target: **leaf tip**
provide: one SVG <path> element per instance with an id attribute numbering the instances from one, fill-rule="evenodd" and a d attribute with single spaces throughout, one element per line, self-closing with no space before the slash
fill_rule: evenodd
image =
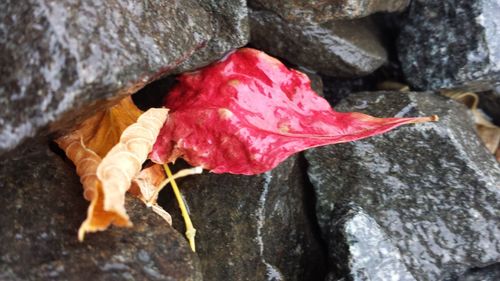
<path id="1" fill-rule="evenodd" d="M 79 242 L 83 242 L 85 235 L 85 229 L 81 227 L 80 228 L 78 231 L 78 240 Z"/>
<path id="2" fill-rule="evenodd" d="M 420 123 L 431 122 L 435 122 L 439 121 L 439 116 L 437 115 L 430 115 L 432 116 L 419 117 L 415 118 L 412 123 Z"/>

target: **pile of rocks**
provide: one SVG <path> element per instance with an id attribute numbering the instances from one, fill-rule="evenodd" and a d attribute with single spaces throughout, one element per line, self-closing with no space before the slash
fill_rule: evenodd
<path id="1" fill-rule="evenodd" d="M 478 138 L 467 108 L 436 93 L 444 89 L 480 92 L 481 106 L 499 125 L 500 121 L 500 2 L 493 0 L 370 0 L 366 1 L 328 0 L 265 0 L 93 1 L 5 0 L 0 5 L 0 135 L 0 280 L 79 280 L 84 279 L 111 280 L 500 280 L 500 167 Z M 260 49 L 309 74 L 317 92 L 325 94 L 338 111 L 358 111 L 381 117 L 440 115 L 440 122 L 407 126 L 371 139 L 313 149 L 289 159 L 272 171 L 256 176 L 203 174 L 178 181 L 197 227 L 197 254 L 191 252 L 183 237 L 183 224 L 171 193 L 162 194 L 163 205 L 173 215 L 174 230 L 134 200 L 127 201 L 135 228 L 117 229 L 89 235 L 84 243 L 77 242 L 76 232 L 87 211 L 76 173 L 48 140 L 122 97 L 138 92 L 134 99 L 146 104 L 168 92 L 173 75 L 202 67 L 245 45 Z M 407 85 L 416 92 L 376 91 L 378 85 L 390 79 Z"/>

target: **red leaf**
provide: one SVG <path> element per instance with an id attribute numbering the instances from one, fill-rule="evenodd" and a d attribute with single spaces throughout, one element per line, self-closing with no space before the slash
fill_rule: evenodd
<path id="1" fill-rule="evenodd" d="M 281 62 L 257 50 L 246 48 L 237 51 L 220 61 L 198 71 L 181 75 L 178 84 L 167 97 L 164 105 L 171 110 L 169 117 L 161 131 L 150 156 L 153 161 L 160 163 L 171 162 L 180 156 L 193 166 L 201 166 L 216 173 L 253 174 L 263 173 L 273 168 L 292 154 L 311 147 L 352 141 L 382 133 L 403 124 L 435 120 L 437 117 L 403 118 L 377 118 L 359 113 L 341 113 L 333 111 L 328 102 L 316 94 L 310 87 L 310 82 L 305 74 L 286 68 Z"/>

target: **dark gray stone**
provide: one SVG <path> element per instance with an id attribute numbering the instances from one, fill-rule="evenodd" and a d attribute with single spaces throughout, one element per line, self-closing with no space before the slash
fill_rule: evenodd
<path id="1" fill-rule="evenodd" d="M 305 153 L 309 164 L 309 177 L 315 189 L 317 200 L 317 217 L 329 249 L 332 270 L 344 272 L 343 276 L 355 280 L 386 280 L 383 276 L 399 276 L 403 280 L 441 280 L 452 273 L 459 277 L 468 269 L 482 267 L 500 261 L 500 169 L 494 158 L 489 154 L 474 132 L 472 120 L 462 105 L 434 93 L 366 92 L 349 95 L 335 108 L 339 111 L 358 111 L 382 117 L 404 117 L 437 114 L 440 118 L 439 122 L 403 126 L 388 133 L 364 140 L 314 149 Z"/>
<path id="2" fill-rule="evenodd" d="M 367 91 L 379 91 L 382 85 L 386 85 L 388 81 L 393 87 L 405 88 L 404 76 L 402 78 L 401 69 L 398 62 L 390 61 L 385 64 L 374 72 L 366 76 L 355 78 L 339 78 L 326 76 L 322 75 L 325 97 L 332 105 L 336 105 L 338 102 L 352 93 Z"/>
<path id="3" fill-rule="evenodd" d="M 0 280 L 184 280 L 201 280 L 200 264 L 196 256 L 190 249 L 183 237 L 138 200 L 133 198 L 127 199 L 127 208 L 134 224 L 133 228 L 115 228 L 94 234 L 88 234 L 82 243 L 77 241 L 77 230 L 85 217 L 88 203 L 82 198 L 82 188 L 72 166 L 53 153 L 43 144 L 33 144 L 16 151 L 11 159 L 0 159 L 0 230 Z"/>
<path id="4" fill-rule="evenodd" d="M 458 88 L 475 91 L 490 89 L 500 83 L 500 44 L 498 39 L 500 22 L 500 3 L 496 0 L 452 0 L 448 1 L 414 0 L 410 6 L 409 13 L 402 25 L 402 30 L 398 41 L 399 57 L 407 79 L 414 88 L 424 90 L 451 88 Z"/>
<path id="5" fill-rule="evenodd" d="M 343 99 L 353 93 L 361 91 L 365 91 L 376 90 L 376 84 L 373 80 L 373 76 L 369 75 L 364 77 L 358 78 L 347 79 L 343 78 L 335 78 L 323 76 L 323 82 L 324 86 L 325 98 L 331 103 L 329 104 L 335 105 Z"/>
<path id="6" fill-rule="evenodd" d="M 399 12 L 404 10 L 409 4 L 411 0 L 338 0 L 334 1 L 330 0 L 276 0 L 272 1 L 260 0 L 249 0 L 249 5 L 256 8 L 265 9 L 272 11 L 278 14 L 283 18 L 289 21 L 304 21 L 312 19 L 316 22 L 324 22 L 332 20 L 362 18 L 377 12 Z"/>
<path id="7" fill-rule="evenodd" d="M 352 203 L 342 204 L 333 203 L 337 205 L 330 215 L 333 219 L 327 226 L 322 228 L 324 237 L 327 237 L 328 245 L 328 252 L 333 253 L 333 264 L 332 271 L 329 275 L 327 281 L 341 280 L 343 276 L 351 279 L 348 280 L 385 280 L 414 281 L 416 280 L 408 270 L 402 259 L 400 250 L 392 242 L 389 236 L 377 222 L 360 207 Z"/>
<path id="8" fill-rule="evenodd" d="M 380 41 L 375 27 L 369 19 L 363 19 L 351 21 L 332 21 L 321 24 L 313 21 L 303 22 L 287 22 L 272 12 L 250 10 L 251 42 L 254 46 L 272 55 L 283 58 L 294 64 L 331 76 L 350 77 L 369 74 L 386 62 L 387 54 Z"/>
<path id="9" fill-rule="evenodd" d="M 246 0 L 197 0 L 207 11 L 211 11 L 211 16 L 210 20 L 211 24 L 212 37 L 208 42 L 205 47 L 198 51 L 184 63 L 177 68 L 176 73 L 192 70 L 207 65 L 222 57 L 226 53 L 237 48 L 242 47 L 248 43 L 250 35 L 249 30 L 249 25 L 248 12 Z"/>
<path id="10" fill-rule="evenodd" d="M 304 68 L 298 68 L 297 70 L 306 74 L 310 80 L 311 89 L 321 96 L 324 97 L 323 86 L 323 81 L 321 76 L 316 73 Z"/>
<path id="11" fill-rule="evenodd" d="M 196 243 L 203 270 L 204 280 L 321 280 L 324 272 L 324 256 L 316 238 L 312 231 L 312 226 L 308 214 L 306 201 L 305 170 L 300 168 L 296 157 L 292 157 L 272 171 L 258 176 L 245 176 L 212 174 L 208 173 L 180 179 L 178 184 L 190 208 L 191 216 L 197 230 Z M 178 227 L 180 232 L 184 232 L 183 225 L 177 206 L 171 203 L 167 210 L 173 215 L 174 227 Z"/>
<path id="12" fill-rule="evenodd" d="M 53 131 L 69 127 L 101 108 L 109 105 L 109 100 L 133 93 L 149 82 L 174 71 L 193 69 L 218 59 L 231 49 L 244 45 L 248 36 L 248 26 L 246 22 L 246 8 L 243 1 L 198 1 L 194 0 L 178 1 L 135 0 L 126 2 L 114 0 L 86 2 L 65 0 L 61 1 L 44 0 L 16 1 L 9 0 L 0 2 L 0 73 L 2 80 L 0 87 L 0 105 L 3 109 L 0 115 L 0 153 L 13 147 L 27 137 L 35 135 L 40 132 Z M 192 56 L 196 55 L 181 67 L 181 63 Z"/>

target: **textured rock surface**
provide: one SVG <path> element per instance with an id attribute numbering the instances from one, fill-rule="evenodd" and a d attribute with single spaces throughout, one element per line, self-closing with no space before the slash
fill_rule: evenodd
<path id="1" fill-rule="evenodd" d="M 0 160 L 0 230 L 0 280 L 8 281 L 13 280 L 201 280 L 200 264 L 194 253 L 192 253 L 182 236 L 136 199 L 127 200 L 127 206 L 135 227 L 129 229 L 117 228 L 96 234 L 88 234 L 83 244 L 77 241 L 77 231 L 86 214 L 87 203 L 82 196 L 82 188 L 72 167 L 48 149 L 46 145 L 38 144 L 18 150 L 13 158 Z"/>
<path id="2" fill-rule="evenodd" d="M 230 51 L 243 46 L 248 43 L 249 37 L 249 27 L 248 12 L 246 0 L 197 0 L 207 11 L 211 11 L 211 19 L 210 17 L 212 37 L 204 47 L 197 52 L 185 62 L 177 68 L 176 72 L 178 73 L 183 71 L 192 70 L 208 64 L 219 58 L 224 54 Z M 183 33 L 187 31 L 181 29 Z"/>
<path id="3" fill-rule="evenodd" d="M 283 18 L 290 21 L 305 21 L 312 19 L 317 22 L 324 22 L 332 20 L 349 19 L 364 17 L 377 12 L 391 12 L 402 11 L 408 6 L 410 0 L 340 0 L 333 1 L 329 0 L 277 0 L 273 1 L 259 0 L 249 0 L 249 5 L 253 7 L 261 9 L 263 8 L 274 12 L 278 14 Z"/>
<path id="4" fill-rule="evenodd" d="M 307 214 L 305 202 L 304 170 L 300 168 L 295 157 L 283 163 L 271 172 L 260 176 L 245 176 L 206 174 L 180 179 L 178 183 L 190 207 L 191 217 L 197 229 L 197 252 L 202 264 L 204 280 L 321 280 L 324 269 L 323 255 L 316 239 L 311 230 L 311 224 Z M 168 209 L 174 220 L 174 227 L 182 228 L 184 224 L 179 217 L 178 207 L 172 204 Z"/>
<path id="5" fill-rule="evenodd" d="M 323 235 L 328 241 L 328 250 L 333 256 L 334 267 L 329 275 L 327 280 L 342 280 L 342 277 L 348 276 L 354 280 L 387 280 L 410 281 L 416 280 L 408 270 L 405 265 L 399 250 L 392 242 L 389 236 L 377 223 L 374 218 L 370 217 L 362 208 L 353 204 L 341 204 L 333 203 L 337 205 L 330 215 L 334 219 L 323 227 Z"/>
<path id="6" fill-rule="evenodd" d="M 398 41 L 399 57 L 408 80 L 412 86 L 418 89 L 464 88 L 474 90 L 483 90 L 491 88 L 496 84 L 500 84 L 500 43 L 498 39 L 500 20 L 500 2 L 496 0 L 457 0 L 447 1 L 415 0 L 410 6 L 409 13 L 403 27 Z"/>
<path id="7" fill-rule="evenodd" d="M 75 1 L 8 1 L 0 2 L 0 73 L 2 80 L 0 87 L 0 105 L 3 109 L 0 115 L 0 152 L 11 148 L 28 136 L 32 136 L 53 121 L 60 121 L 53 124 L 52 129 L 62 128 L 72 123 L 75 118 L 87 116 L 98 108 L 95 104 L 115 96 L 132 93 L 150 81 L 170 72 L 191 55 L 196 55 L 183 65 L 182 69 L 198 67 L 221 57 L 224 53 L 245 43 L 248 33 L 244 1 L 152 1 L 148 0 L 79 2 Z"/>
<path id="8" fill-rule="evenodd" d="M 349 77 L 369 74 L 382 65 L 387 59 L 386 51 L 381 44 L 374 26 L 369 19 L 350 21 L 333 21 L 321 24 L 311 21 L 301 23 L 285 21 L 273 12 L 250 10 L 251 42 L 254 46 L 272 55 L 286 59 L 290 62 L 324 74 L 334 76 Z"/>
<path id="9" fill-rule="evenodd" d="M 367 92 L 350 95 L 335 108 L 340 111 L 359 111 L 379 116 L 411 116 L 437 114 L 441 118 L 439 122 L 406 126 L 382 135 L 356 142 L 315 149 L 305 153 L 309 164 L 309 176 L 314 186 L 317 198 L 317 217 L 330 250 L 331 268 L 359 280 L 386 280 L 380 274 L 403 276 L 402 280 L 440 280 L 448 276 L 460 276 L 466 274 L 466 270 L 483 267 L 500 261 L 500 231 L 499 226 L 500 204 L 500 167 L 478 140 L 471 121 L 461 105 L 440 96 L 429 93 Z"/>

